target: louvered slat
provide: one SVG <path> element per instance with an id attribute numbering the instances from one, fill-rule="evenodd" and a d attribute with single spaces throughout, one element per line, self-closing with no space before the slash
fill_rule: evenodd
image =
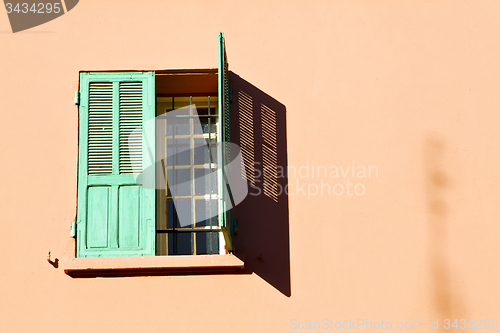
<path id="1" fill-rule="evenodd" d="M 120 143 L 119 158 L 119 166 L 120 174 L 124 174 L 137 173 L 142 171 L 142 147 L 143 143 L 142 134 L 142 102 L 143 98 L 142 93 L 142 82 L 121 82 L 119 90 L 119 112 L 120 116 L 119 129 L 119 139 Z"/>
<path id="2" fill-rule="evenodd" d="M 88 174 L 112 174 L 112 152 L 113 130 L 113 90 L 112 83 L 108 82 L 91 82 L 89 88 L 89 123 L 88 146 Z"/>

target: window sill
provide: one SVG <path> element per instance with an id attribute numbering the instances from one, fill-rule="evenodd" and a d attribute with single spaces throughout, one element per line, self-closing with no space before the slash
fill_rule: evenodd
<path id="1" fill-rule="evenodd" d="M 172 275 L 207 274 L 231 272 L 235 272 L 244 269 L 244 261 L 232 254 L 226 255 L 203 255 L 169 256 L 133 257 L 86 258 L 69 258 L 63 261 L 63 266 L 64 272 L 70 276 L 75 278 L 80 277 L 114 277 L 137 276 Z"/>

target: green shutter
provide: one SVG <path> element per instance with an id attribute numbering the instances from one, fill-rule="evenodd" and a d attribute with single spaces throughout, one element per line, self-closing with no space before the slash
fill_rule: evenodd
<path id="1" fill-rule="evenodd" d="M 232 197 L 230 184 L 231 176 L 229 168 L 229 164 L 231 160 L 230 144 L 230 112 L 229 105 L 230 99 L 228 71 L 228 65 L 226 52 L 224 35 L 220 31 L 219 38 L 218 93 L 219 113 L 218 133 L 219 151 L 219 215 L 219 222 L 222 228 L 228 251 L 232 253 L 234 249 L 233 242 L 233 236 L 234 230 L 232 214 L 232 208 L 234 205 L 234 201 Z"/>
<path id="2" fill-rule="evenodd" d="M 155 177 L 150 174 L 140 177 L 143 167 L 154 163 L 154 126 L 146 125 L 147 121 L 154 122 L 155 112 L 155 99 L 154 72 L 132 72 L 128 73 L 80 73 L 79 140 L 78 193 L 77 214 L 77 257 L 144 256 L 155 255 L 155 194 L 154 189 L 143 188 L 141 183 L 146 181 L 145 177 Z M 154 179 L 147 180 L 154 184 Z"/>

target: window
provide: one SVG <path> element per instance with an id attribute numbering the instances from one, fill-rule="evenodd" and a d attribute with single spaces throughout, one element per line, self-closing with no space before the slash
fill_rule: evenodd
<path id="1" fill-rule="evenodd" d="M 224 243 L 218 219 L 217 131 L 218 117 L 217 96 L 179 96 L 177 97 L 157 97 L 157 156 L 163 156 L 161 165 L 157 165 L 157 177 L 162 180 L 167 180 L 166 186 L 157 186 L 157 202 L 156 255 L 175 254 L 215 254 L 224 253 L 224 248 L 218 245 Z M 177 209 L 182 209 L 184 213 L 178 214 Z M 179 215 L 183 215 L 184 221 L 181 220 Z M 173 180 L 173 184 L 167 184 Z"/>
<path id="2" fill-rule="evenodd" d="M 229 184 L 230 174 L 225 167 L 230 161 L 229 107 L 228 70 L 223 35 L 219 33 L 219 71 L 198 71 L 90 72 L 80 72 L 79 137 L 78 196 L 76 233 L 77 257 L 117 257 L 192 254 L 222 254 L 233 251 L 233 230 L 232 208 L 234 204 Z M 204 91 L 204 83 L 216 79 L 215 91 Z"/>

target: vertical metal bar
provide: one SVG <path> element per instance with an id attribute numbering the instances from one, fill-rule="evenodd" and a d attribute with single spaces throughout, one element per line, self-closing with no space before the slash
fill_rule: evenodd
<path id="1" fill-rule="evenodd" d="M 212 192 L 211 194 L 212 186 L 212 166 L 211 145 L 211 117 L 210 100 L 210 96 L 208 96 L 208 134 L 209 138 L 207 148 L 208 146 L 209 166 L 208 170 L 209 180 L 209 190 L 208 188 L 209 196 L 209 214 L 210 218 L 209 219 L 210 227 L 212 230 Z"/>
<path id="2" fill-rule="evenodd" d="M 172 175 L 174 184 L 175 184 L 176 174 L 175 166 L 177 162 L 176 147 L 176 141 L 175 137 L 176 131 L 176 121 L 175 117 L 172 117 L 172 148 L 173 150 L 171 155 L 172 157 Z M 173 219 L 172 223 L 173 233 L 173 250 L 174 254 L 177 254 L 178 242 L 176 229 L 177 215 L 174 200 L 176 196 L 176 186 L 174 186 L 174 190 L 171 191 L 173 207 Z M 175 99 L 176 98 L 172 97 L 172 110 L 175 110 Z M 168 150 L 168 143 L 167 148 Z M 167 194 L 168 196 L 168 191 Z"/>
<path id="3" fill-rule="evenodd" d="M 191 253 L 192 255 L 196 255 L 196 233 L 194 232 L 189 233 L 191 234 Z"/>
<path id="4" fill-rule="evenodd" d="M 160 193 L 158 189 L 158 180 L 160 179 L 159 174 L 159 166 L 155 164 L 155 209 L 156 213 L 155 224 L 155 255 L 159 255 L 159 250 L 158 252 L 160 242 L 158 239 L 158 234 L 157 230 L 159 230 L 161 226 L 161 216 L 160 211 L 161 213 L 160 206 L 161 198 Z M 155 144 L 155 156 L 159 156 L 159 152 L 160 146 L 159 144 Z M 157 98 L 155 96 L 155 117 L 158 116 L 157 112 L 158 112 L 157 108 L 158 102 Z M 156 141 L 158 136 L 155 130 L 155 139 Z"/>
<path id="5" fill-rule="evenodd" d="M 191 229 L 194 229 L 195 225 L 196 218 L 195 213 L 195 201 L 194 196 L 195 190 L 194 157 L 195 152 L 194 145 L 194 128 L 193 109 L 192 96 L 190 96 L 189 121 L 189 128 L 190 138 L 189 143 L 191 155 L 190 168 L 191 188 L 191 218 L 192 220 Z M 191 253 L 196 255 L 196 234 L 193 232 L 191 235 Z"/>
<path id="6" fill-rule="evenodd" d="M 207 121 L 208 137 L 209 135 L 207 147 L 208 149 L 209 162 L 209 166 L 207 171 L 205 171 L 205 175 L 208 171 L 209 178 L 208 195 L 209 193 L 208 206 L 208 214 L 209 228 L 212 229 L 212 204 L 211 206 L 212 198 L 211 190 L 212 186 L 212 181 L 211 176 L 212 178 L 211 169 L 212 171 L 211 165 L 212 161 L 210 148 L 211 150 L 211 118 L 210 99 L 210 95 L 207 98 L 207 114 L 208 116 Z M 210 255 L 212 252 L 212 241 L 210 236 L 208 242 L 206 238 L 208 250 L 207 251 Z M 205 208 L 207 208 L 207 202 L 205 202 Z"/>

